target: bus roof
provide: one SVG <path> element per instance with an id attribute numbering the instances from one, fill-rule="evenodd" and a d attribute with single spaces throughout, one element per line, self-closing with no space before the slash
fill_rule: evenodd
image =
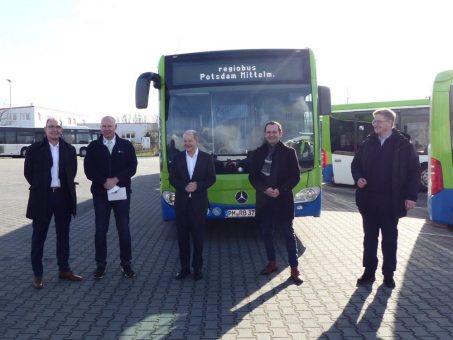
<path id="1" fill-rule="evenodd" d="M 358 103 L 332 105 L 332 112 L 341 112 L 355 110 L 373 110 L 386 107 L 391 108 L 407 108 L 420 106 L 421 107 L 429 107 L 430 103 L 430 99 L 417 99 L 413 100 L 392 101 L 380 102 Z"/>

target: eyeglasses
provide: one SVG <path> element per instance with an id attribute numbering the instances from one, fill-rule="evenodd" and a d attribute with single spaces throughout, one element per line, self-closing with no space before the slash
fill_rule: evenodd
<path id="1" fill-rule="evenodd" d="M 47 126 L 46 127 L 46 128 L 53 129 L 61 129 L 61 126 L 57 125 L 49 125 Z"/>
<path id="2" fill-rule="evenodd" d="M 374 120 L 373 119 L 372 124 L 383 124 L 385 122 L 389 122 L 389 120 Z"/>

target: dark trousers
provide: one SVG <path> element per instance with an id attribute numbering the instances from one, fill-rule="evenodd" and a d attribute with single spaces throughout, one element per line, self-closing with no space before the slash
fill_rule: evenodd
<path id="1" fill-rule="evenodd" d="M 200 271 L 203 264 L 202 254 L 203 250 L 204 233 L 206 221 L 206 211 L 197 211 L 193 208 L 190 199 L 185 212 L 176 214 L 176 221 L 178 238 L 179 254 L 180 262 L 182 271 L 188 271 L 190 268 L 190 260 L 191 250 L 190 241 L 192 238 L 193 249 L 192 266 L 195 271 Z"/>
<path id="2" fill-rule="evenodd" d="M 95 213 L 95 260 L 97 265 L 106 267 L 107 261 L 107 233 L 109 228 L 110 214 L 113 208 L 119 240 L 120 256 L 121 264 L 129 264 L 131 260 L 131 238 L 129 224 L 130 194 L 126 200 L 108 201 L 107 196 L 93 196 L 93 201 Z"/>
<path id="3" fill-rule="evenodd" d="M 39 277 L 43 276 L 43 265 L 42 261 L 45 241 L 47 236 L 50 222 L 53 214 L 56 231 L 56 251 L 58 267 L 60 271 L 70 271 L 69 263 L 68 263 L 70 251 L 69 248 L 69 235 L 71 215 L 66 196 L 62 191 L 49 193 L 48 199 L 49 201 L 49 209 L 45 217 L 41 219 L 34 219 L 32 224 L 33 230 L 31 252 L 31 258 L 32 268 L 35 276 Z"/>
<path id="4" fill-rule="evenodd" d="M 398 218 L 395 218 L 392 209 L 391 196 L 373 195 L 368 210 L 362 215 L 364 234 L 364 240 L 363 265 L 368 273 L 373 273 L 376 271 L 378 264 L 377 252 L 378 246 L 379 230 L 381 230 L 382 237 L 381 246 L 383 257 L 382 274 L 391 276 L 396 269 L 397 260 Z"/>
<path id="5" fill-rule="evenodd" d="M 261 230 L 264 242 L 268 261 L 275 261 L 276 259 L 275 249 L 274 242 L 274 228 L 277 227 L 282 233 L 285 240 L 288 257 L 288 262 L 291 267 L 298 267 L 298 252 L 296 238 L 294 233 L 293 224 L 293 220 L 285 221 L 277 221 L 272 218 L 263 218 L 260 222 Z"/>

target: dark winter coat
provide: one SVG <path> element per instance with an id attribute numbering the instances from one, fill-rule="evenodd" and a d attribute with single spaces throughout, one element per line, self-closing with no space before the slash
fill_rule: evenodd
<path id="1" fill-rule="evenodd" d="M 137 167 L 137 160 L 135 150 L 131 142 L 116 135 L 115 142 L 111 155 L 106 145 L 103 142 L 102 134 L 97 140 L 93 141 L 89 144 L 84 162 L 84 168 L 86 177 L 92 182 L 91 189 L 92 196 L 107 196 L 107 192 L 104 186 L 106 179 L 116 177 L 120 180 L 116 185 L 120 187 L 125 187 L 128 194 L 131 192 L 131 178 L 135 175 Z"/>
<path id="2" fill-rule="evenodd" d="M 36 219 L 45 218 L 48 214 L 50 207 L 50 196 L 51 170 L 53 161 L 49 143 L 46 137 L 41 141 L 33 144 L 28 148 L 24 164 L 24 175 L 30 185 L 30 190 L 27 208 L 26 217 L 30 219 Z M 74 217 L 76 213 L 77 203 L 75 184 L 74 180 L 77 172 L 77 157 L 75 148 L 60 138 L 59 143 L 59 176 L 62 190 L 65 194 L 70 212 Z"/>
<path id="3" fill-rule="evenodd" d="M 291 221 L 294 217 L 294 199 L 292 190 L 298 183 L 300 179 L 300 171 L 295 149 L 286 146 L 281 142 L 276 144 L 272 159 L 271 176 L 274 182 L 273 189 L 278 189 L 280 193 L 279 197 L 273 198 L 267 196 L 264 192 L 269 186 L 267 182 L 266 176 L 261 173 L 264 161 L 269 151 L 269 144 L 265 143 L 254 151 L 251 156 L 251 166 L 249 176 L 249 181 L 256 190 L 256 215 L 257 219 L 261 219 L 273 217 L 281 221 Z"/>
<path id="4" fill-rule="evenodd" d="M 391 191 L 392 208 L 394 216 L 398 218 L 406 216 L 407 212 L 405 208 L 405 200 L 417 201 L 420 182 L 420 166 L 419 159 L 414 147 L 410 142 L 410 137 L 402 132 L 393 128 L 392 134 L 389 138 L 393 144 L 393 149 L 391 159 Z M 376 147 L 380 147 L 380 142 L 377 135 L 373 133 L 366 138 L 362 143 L 352 162 L 351 167 L 352 175 L 356 184 L 359 178 L 365 178 L 369 183 L 372 170 Z M 358 188 L 356 191 L 356 203 L 361 213 L 366 213 L 369 206 L 370 196 L 372 194 L 367 186 L 362 189 Z"/>

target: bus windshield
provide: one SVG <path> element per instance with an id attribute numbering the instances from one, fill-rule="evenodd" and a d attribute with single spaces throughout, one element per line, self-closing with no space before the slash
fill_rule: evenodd
<path id="1" fill-rule="evenodd" d="M 185 130 L 190 127 L 199 133 L 199 148 L 216 156 L 217 162 L 229 159 L 244 159 L 250 151 L 254 150 L 264 142 L 264 124 L 270 120 L 275 120 L 281 123 L 283 128 L 282 142 L 296 149 L 301 167 L 313 168 L 313 154 L 314 136 L 312 95 L 310 86 L 300 85 L 280 85 L 264 86 L 244 85 L 242 86 L 221 86 L 186 89 L 170 90 L 166 128 L 166 141 L 168 158 L 171 162 L 172 153 L 183 150 L 182 135 Z"/>

